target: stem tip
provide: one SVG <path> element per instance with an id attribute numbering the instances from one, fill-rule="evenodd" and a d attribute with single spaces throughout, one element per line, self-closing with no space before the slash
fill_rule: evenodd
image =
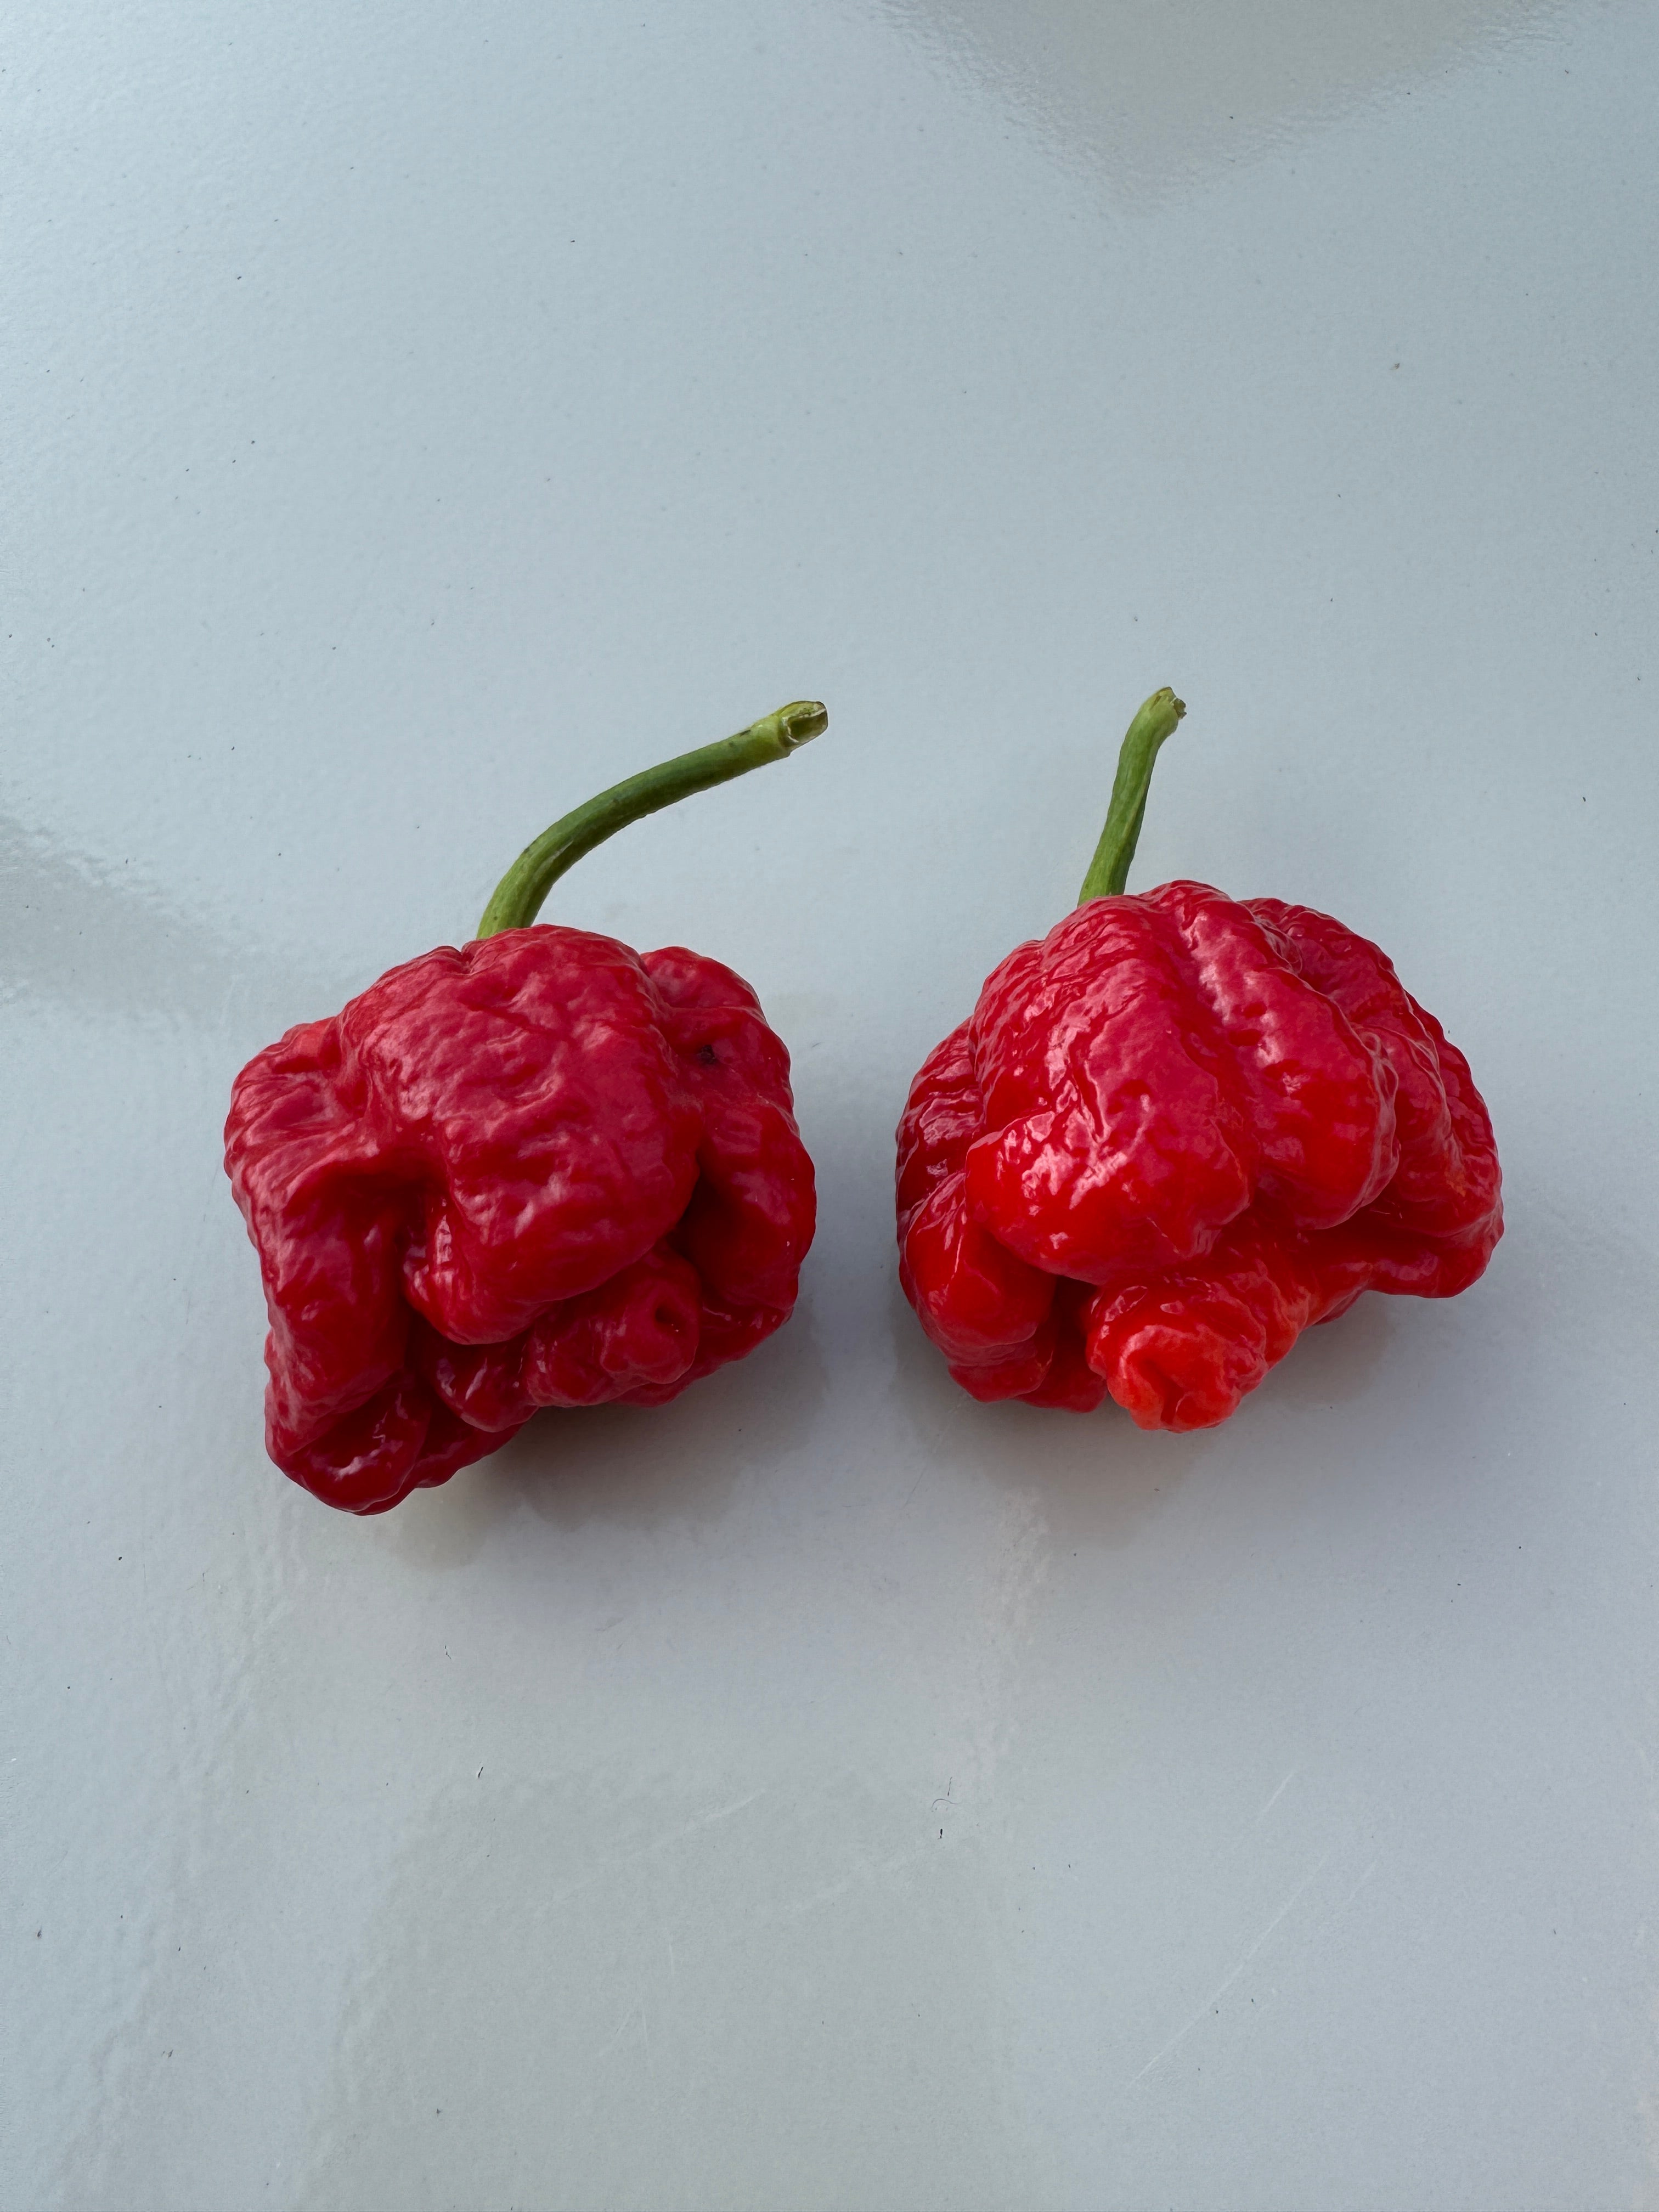
<path id="1" fill-rule="evenodd" d="M 793 751 L 825 732 L 828 726 L 829 717 L 825 706 L 819 702 L 797 701 L 776 711 L 775 716 L 781 743 L 786 751 Z"/>

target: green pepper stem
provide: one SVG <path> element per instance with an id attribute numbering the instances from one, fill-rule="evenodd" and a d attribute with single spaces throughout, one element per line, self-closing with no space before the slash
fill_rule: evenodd
<path id="1" fill-rule="evenodd" d="M 552 884 L 582 856 L 625 826 L 692 794 L 788 756 L 827 728 L 828 713 L 820 702 L 797 701 L 762 719 L 735 735 L 682 755 L 612 786 L 555 823 L 524 850 L 501 880 L 484 910 L 477 934 L 481 939 L 533 923 Z"/>
<path id="2" fill-rule="evenodd" d="M 1167 686 L 1146 698 L 1136 713 L 1122 741 L 1107 819 L 1077 903 L 1123 893 L 1140 832 L 1153 766 L 1161 744 L 1173 733 L 1187 708 Z"/>

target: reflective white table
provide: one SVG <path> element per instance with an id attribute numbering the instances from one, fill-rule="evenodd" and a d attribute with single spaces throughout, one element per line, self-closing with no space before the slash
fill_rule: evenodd
<path id="1" fill-rule="evenodd" d="M 9 2203 L 82 2212 L 520 2207 L 1554 2212 L 1659 2203 L 1655 1392 L 1655 209 L 1656 15 L 1642 5 L 1084 0 L 731 0 L 687 8 L 50 8 L 25 0 L 7 54 L 3 845 L 5 1317 L 3 2168 Z M 751 978 L 793 1051 L 822 1222 L 793 1326 L 669 1409 L 545 1416 L 496 1458 L 373 1522 L 326 1512 L 264 1459 L 258 1276 L 218 1164 L 229 1079 L 252 1049 L 432 943 L 461 938 L 519 844 L 599 784 L 804 693 L 830 702 L 831 730 L 801 758 L 629 830 L 558 887 L 548 916 L 714 953 Z M 1382 943 L 1470 1057 L 1500 1134 L 1510 1228 L 1485 1280 L 1449 1305 L 1374 1298 L 1304 1343 L 1227 1426 L 1182 1439 L 961 1395 L 896 1291 L 890 1137 L 911 1072 L 1006 949 L 1065 910 L 1094 841 L 1127 713 L 1166 681 L 1191 709 L 1160 765 L 1134 882 L 1181 874 L 1327 908 Z"/>

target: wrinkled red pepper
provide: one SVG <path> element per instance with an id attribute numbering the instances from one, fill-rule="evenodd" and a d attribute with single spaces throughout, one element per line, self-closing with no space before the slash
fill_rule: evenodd
<path id="1" fill-rule="evenodd" d="M 1499 1170 L 1490 1120 L 1462 1055 L 1401 985 L 1382 951 L 1327 915 L 1267 898 L 1239 902 L 1194 881 L 1125 895 L 1155 756 L 1186 710 L 1167 689 L 1145 702 L 1126 736 L 1107 824 L 1077 908 L 1042 940 L 1020 945 L 988 976 L 972 1015 L 937 1048 L 917 1073 L 898 1132 L 897 1202 L 902 1284 L 926 1331 L 972 1396 L 1091 1411 L 1109 1392 L 1141 1428 L 1190 1431 L 1223 1421 L 1311 1324 L 1336 1318 L 1368 1289 L 1435 1297 L 1455 1295 L 1480 1275 L 1502 1231 Z"/>
<path id="2" fill-rule="evenodd" d="M 331 1018 L 295 1027 L 236 1077 L 225 1134 L 227 1169 L 261 1264 L 268 1309 L 266 1440 L 277 1467 L 325 1502 L 362 1514 L 380 1512 L 498 1449 L 541 1407 L 663 1402 L 715 1368 L 747 1353 L 789 1316 L 816 1220 L 813 1171 L 793 1117 L 787 1054 L 746 983 L 720 963 L 678 947 L 641 955 L 611 938 L 532 921 L 556 878 L 615 830 L 676 799 L 789 754 L 827 726 L 822 706 L 797 702 L 737 735 L 626 781 L 553 825 L 502 878 L 471 944 L 439 947 L 386 974 Z"/>

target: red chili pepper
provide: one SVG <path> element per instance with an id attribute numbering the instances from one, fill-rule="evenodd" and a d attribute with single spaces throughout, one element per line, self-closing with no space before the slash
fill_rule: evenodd
<path id="1" fill-rule="evenodd" d="M 378 1513 L 496 1449 L 541 1407 L 665 1402 L 697 1378 L 750 1351 L 788 1317 L 816 1221 L 813 1171 L 793 1119 L 787 1054 L 746 983 L 721 964 L 676 946 L 641 956 L 611 938 L 558 926 L 531 926 L 552 883 L 581 854 L 641 816 L 790 753 L 827 726 L 821 705 L 797 702 L 739 733 L 620 783 L 558 822 L 525 851 L 493 895 L 473 943 L 437 948 L 389 972 L 331 1018 L 295 1027 L 237 1076 L 225 1133 L 227 1171 L 260 1259 L 269 1313 L 266 1446 L 280 1468 L 327 1504 Z"/>
<path id="2" fill-rule="evenodd" d="M 1267 898 L 1238 902 L 1198 882 L 1174 882 L 1138 896 L 1124 894 L 1156 755 L 1186 710 L 1167 688 L 1144 702 L 1125 738 L 1107 823 L 1076 908 L 1042 940 L 1018 947 L 987 979 L 972 1016 L 939 1046 L 918 1072 L 898 1133 L 897 1203 L 902 1282 L 924 1328 L 972 1396 L 1091 1411 L 1109 1391 L 1140 1427 L 1188 1431 L 1223 1421 L 1310 1324 L 1335 1318 L 1368 1289 L 1435 1297 L 1455 1295 L 1480 1275 L 1501 1233 L 1500 1176 L 1491 1124 L 1464 1058 L 1402 987 L 1382 951 L 1327 915 Z"/>

